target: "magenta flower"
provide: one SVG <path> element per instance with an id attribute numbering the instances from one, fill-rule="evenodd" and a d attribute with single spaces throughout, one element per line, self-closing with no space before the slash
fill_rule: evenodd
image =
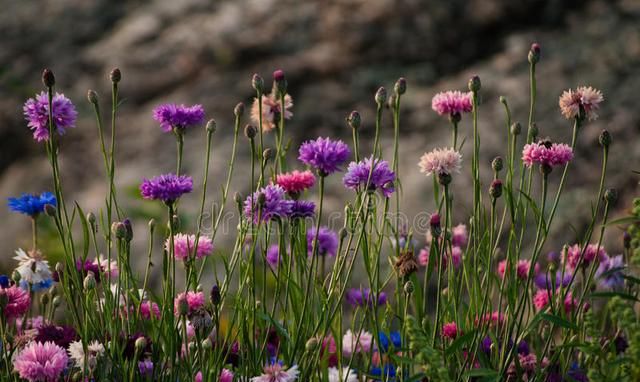
<path id="1" fill-rule="evenodd" d="M 452 148 L 437 148 L 428 153 L 425 153 L 420 159 L 418 166 L 420 167 L 420 171 L 428 176 L 431 175 L 450 175 L 454 172 L 460 172 L 462 157 L 459 152 Z"/>
<path id="2" fill-rule="evenodd" d="M 153 317 L 158 320 L 161 316 L 161 313 L 158 304 L 154 302 L 147 300 L 143 300 L 140 306 L 140 313 L 143 319 L 149 320 Z"/>
<path id="3" fill-rule="evenodd" d="M 440 115 L 448 115 L 452 117 L 459 117 L 463 113 L 467 113 L 472 111 L 472 99 L 471 92 L 463 93 L 459 91 L 448 91 L 444 92 L 441 92 L 435 95 L 432 100 L 432 109 Z"/>
<path id="4" fill-rule="evenodd" d="M 526 166 L 530 167 L 536 164 L 549 168 L 564 165 L 573 159 L 573 152 L 570 146 L 564 144 L 552 143 L 548 141 L 539 141 L 541 142 L 528 144 L 523 147 L 522 159 Z"/>
<path id="5" fill-rule="evenodd" d="M 549 305 L 551 291 L 544 289 L 539 289 L 534 296 L 533 301 L 534 307 L 535 305 L 536 310 L 540 311 L 544 309 L 545 307 Z"/>
<path id="6" fill-rule="evenodd" d="M 181 197 L 183 194 L 190 193 L 193 188 L 193 181 L 191 177 L 183 175 L 167 174 L 163 174 L 150 179 L 144 179 L 140 186 L 141 195 L 144 199 L 153 200 L 161 200 L 167 204 L 171 204 Z"/>
<path id="7" fill-rule="evenodd" d="M 371 156 L 359 162 L 351 162 L 348 167 L 347 171 L 343 178 L 343 183 L 345 187 L 357 191 L 368 185 L 368 190 L 372 192 L 379 190 L 387 198 L 395 191 L 394 184 L 396 177 L 395 173 L 390 169 L 387 161 L 383 160 L 374 160 Z M 374 162 L 376 167 L 371 171 Z"/>
<path id="8" fill-rule="evenodd" d="M 594 120 L 598 118 L 597 111 L 601 102 L 604 100 L 602 93 L 598 90 L 591 87 L 581 86 L 576 89 L 575 91 L 570 89 L 563 92 L 559 99 L 559 104 L 562 114 L 566 119 L 570 119 L 578 117 L 580 113 L 580 108 L 584 109 L 585 117 L 589 120 Z"/>
<path id="9" fill-rule="evenodd" d="M 465 224 L 459 224 L 451 229 L 451 237 L 452 245 L 458 247 L 464 247 L 467 245 L 468 237 L 468 232 L 467 228 Z"/>
<path id="10" fill-rule="evenodd" d="M 220 374 L 219 378 L 219 382 L 232 382 L 234 377 L 234 373 L 231 370 L 227 369 L 223 369 Z"/>
<path id="11" fill-rule="evenodd" d="M 608 255 L 603 247 L 598 247 L 594 244 L 589 244 L 585 250 L 584 248 L 584 253 L 582 261 L 580 265 L 584 267 L 588 267 L 592 261 L 596 260 L 602 262 L 608 260 Z M 563 260 L 571 270 L 575 270 L 578 266 L 583 250 L 578 244 L 575 244 L 568 248 L 565 255 L 563 253 Z"/>
<path id="12" fill-rule="evenodd" d="M 318 231 L 316 254 L 320 256 L 330 256 L 335 257 L 337 253 L 339 241 L 336 233 L 327 227 L 321 226 Z M 307 247 L 308 255 L 312 256 L 313 254 L 316 231 L 316 227 L 313 227 L 307 230 Z"/>
<path id="13" fill-rule="evenodd" d="M 26 101 L 23 108 L 25 118 L 28 122 L 28 126 L 33 132 L 34 139 L 39 142 L 44 141 L 49 139 L 49 110 L 48 97 L 47 93 L 43 91 L 35 96 L 35 98 L 31 98 Z M 72 102 L 62 94 L 57 93 L 53 96 L 52 103 L 52 113 L 54 128 L 59 135 L 64 135 L 67 128 L 75 127 L 77 112 Z"/>
<path id="14" fill-rule="evenodd" d="M 334 141 L 328 138 L 319 137 L 315 140 L 306 141 L 300 146 L 298 159 L 304 163 L 316 169 L 320 176 L 326 176 L 338 171 L 344 162 L 346 162 L 351 153 L 347 145 L 343 142 L 339 140 Z"/>
<path id="15" fill-rule="evenodd" d="M 67 367 L 68 357 L 66 351 L 61 347 L 51 342 L 31 342 L 14 358 L 13 362 L 14 370 L 24 379 L 30 382 L 54 382 L 59 379 L 63 371 Z"/>
<path id="16" fill-rule="evenodd" d="M 196 236 L 180 233 L 174 235 L 174 257 L 179 260 L 186 260 L 195 250 L 195 246 Z M 201 259 L 212 254 L 213 250 L 213 246 L 211 238 L 203 235 L 199 237 L 197 251 L 195 251 L 195 258 Z M 168 237 L 165 242 L 165 250 L 170 253 L 171 240 Z"/>
<path id="17" fill-rule="evenodd" d="M 197 292 L 189 291 L 187 292 L 178 294 L 174 301 L 174 314 L 179 317 L 179 301 L 182 299 L 186 299 L 189 309 L 188 315 L 194 312 L 205 305 L 205 295 L 201 292 Z"/>
<path id="18" fill-rule="evenodd" d="M 454 339 L 459 335 L 457 325 L 455 322 L 451 322 L 443 325 L 442 330 L 442 336 L 445 338 L 453 340 Z"/>
<path id="19" fill-rule="evenodd" d="M 294 171 L 287 173 L 278 174 L 276 180 L 276 184 L 280 186 L 288 193 L 293 196 L 295 196 L 308 189 L 314 186 L 316 180 L 314 174 L 310 171 L 302 171 L 294 170 Z"/>
<path id="20" fill-rule="evenodd" d="M 530 271 L 531 261 L 522 259 L 517 261 L 516 268 L 516 274 L 519 279 L 526 280 Z M 507 270 L 507 260 L 502 260 L 498 265 L 498 272 L 501 278 L 505 278 L 504 277 Z M 535 264 L 534 268 L 534 272 L 537 274 L 539 271 L 539 265 Z"/>
<path id="21" fill-rule="evenodd" d="M 6 320 L 12 320 L 23 316 L 29 309 L 31 301 L 29 293 L 16 285 L 9 287 L 0 289 L 0 295 L 6 300 L 6 304 L 2 310 Z"/>
<path id="22" fill-rule="evenodd" d="M 189 127 L 201 124 L 204 122 L 205 115 L 204 108 L 198 104 L 191 106 L 172 104 L 164 104 L 156 107 L 153 112 L 153 117 L 160 125 L 164 132 L 171 132 L 174 128 L 177 129 L 183 130 Z"/>
<path id="23" fill-rule="evenodd" d="M 247 197 L 244 203 L 244 213 L 247 218 L 251 218 L 256 224 L 261 220 L 264 222 L 290 216 L 292 212 L 293 202 L 285 199 L 285 191 L 281 186 L 277 185 L 269 184 Z M 259 203 L 262 194 L 264 197 L 264 203 L 261 207 Z"/>

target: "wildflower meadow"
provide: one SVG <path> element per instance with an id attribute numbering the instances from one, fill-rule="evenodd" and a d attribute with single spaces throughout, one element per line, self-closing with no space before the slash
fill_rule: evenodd
<path id="1" fill-rule="evenodd" d="M 111 94 L 106 98 L 89 89 L 86 100 L 69 100 L 56 85 L 54 73 L 46 68 L 42 74 L 43 90 L 24 102 L 25 134 L 31 134 L 49 161 L 53 182 L 48 190 L 30 190 L 8 199 L 7 208 L 15 212 L 13 220 L 30 220 L 32 245 L 15 250 L 12 274 L 0 276 L 0 381 L 198 381 L 305 382 L 424 381 L 640 381 L 640 322 L 637 307 L 640 280 L 632 272 L 640 260 L 640 200 L 629 208 L 629 217 L 613 220 L 609 214 L 619 195 L 607 179 L 609 149 L 615 145 L 609 131 L 599 132 L 598 150 L 588 158 L 601 180 L 593 186 L 591 218 L 585 229 L 557 244 L 548 239 L 571 172 L 576 143 L 596 134 L 583 134 L 607 103 L 603 94 L 589 85 L 557 90 L 559 99 L 537 99 L 537 86 L 554 87 L 536 76 L 536 66 L 543 64 L 540 45 L 533 43 L 528 54 L 530 81 L 519 88 L 530 95 L 529 110 L 510 110 L 508 93 L 496 100 L 483 97 L 482 79 L 475 76 L 456 90 L 444 90 L 432 98 L 433 111 L 442 117 L 436 129 L 451 142 L 440 148 L 425 142 L 424 155 L 414 158 L 415 166 L 401 169 L 402 101 L 411 85 L 402 77 L 388 90 L 381 86 L 370 101 L 376 105 L 375 119 L 366 123 L 355 110 L 344 119 L 352 141 L 310 136 L 297 146 L 287 137 L 287 125 L 296 113 L 284 70 L 274 70 L 271 88 L 258 73 L 245 84 L 255 92 L 248 111 L 242 102 L 233 109 L 234 126 L 218 126 L 202 105 L 162 104 L 148 117 L 157 123 L 157 134 L 174 135 L 175 167 L 141 175 L 136 203 L 162 207 L 163 218 L 149 220 L 146 252 L 132 246 L 134 224 L 142 224 L 119 201 L 131 197 L 116 186 L 118 110 L 122 98 L 118 85 L 127 78 L 116 68 L 110 74 Z M 59 160 L 65 150 L 65 140 L 79 128 L 96 130 L 95 149 L 103 154 L 104 204 L 92 212 L 67 197 Z M 403 184 L 400 176 L 423 181 L 436 208 L 428 212 L 428 229 L 419 230 L 401 221 Z M 504 119 L 491 123 L 502 132 L 501 157 L 482 158 L 478 124 L 484 104 L 497 103 L 504 111 Z M 558 142 L 553 131 L 541 131 L 536 122 L 536 104 L 556 104 L 573 136 L 570 142 Z M 201 174 L 187 173 L 182 166 L 186 135 L 198 135 L 206 143 Z M 327 219 L 326 181 L 341 181 L 344 212 L 339 222 Z M 216 144 L 232 146 L 225 178 L 213 180 L 209 175 Z M 64 257 L 54 263 L 48 259 L 48 243 L 38 236 L 43 223 L 53 227 Z M 98 127 L 76 126 L 78 102 L 88 102 Z M 608 253 L 605 231 L 618 231 L 623 253 Z M 181 204 L 191 198 L 200 213 L 195 220 L 184 219 Z M 226 210 L 236 212 L 230 233 L 219 230 Z M 459 179 L 469 173 L 472 187 L 454 195 Z M 466 198 L 465 219 L 456 222 L 453 211 L 462 207 L 458 198 Z M 230 140 L 215 140 L 217 129 L 234 129 Z M 381 144 L 382 130 L 393 135 L 391 150 Z M 232 179 L 241 179 L 251 192 L 231 189 Z M 249 166 L 236 166 L 238 152 L 250 155 Z M 373 131 L 371 141 L 360 138 L 362 129 Z M 143 268 L 134 266 L 134 259 L 145 259 Z M 470 147 L 471 156 L 461 154 L 463 146 Z M 213 218 L 205 228 L 205 215 Z"/>

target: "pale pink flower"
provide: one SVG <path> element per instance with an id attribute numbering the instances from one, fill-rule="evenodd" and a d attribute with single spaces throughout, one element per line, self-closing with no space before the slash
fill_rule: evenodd
<path id="1" fill-rule="evenodd" d="M 180 233 L 174 235 L 174 255 L 177 260 L 186 260 L 194 252 L 196 236 L 191 234 L 191 235 Z M 198 247 L 195 255 L 198 260 L 210 255 L 213 251 L 213 246 L 211 238 L 202 234 L 198 241 Z M 167 238 L 165 245 L 165 249 L 170 253 L 171 243 L 170 238 Z"/>
<path id="2" fill-rule="evenodd" d="M 99 254 L 98 258 L 94 259 L 93 264 L 99 267 L 104 274 L 107 278 L 114 279 L 118 277 L 119 273 L 118 265 L 116 260 L 109 261 L 105 256 Z"/>
<path id="3" fill-rule="evenodd" d="M 546 141 L 539 141 L 541 142 L 528 144 L 524 146 L 522 156 L 523 161 L 529 168 L 535 164 L 551 167 L 560 166 L 564 165 L 573 159 L 573 150 L 566 144 L 553 143 Z"/>
<path id="4" fill-rule="evenodd" d="M 362 331 L 359 336 L 351 331 L 352 330 L 347 330 L 343 337 L 342 346 L 343 354 L 348 356 L 354 353 L 365 353 L 370 351 L 371 349 L 373 338 L 372 334 L 366 331 Z"/>
<path id="5" fill-rule="evenodd" d="M 472 96 L 471 92 L 464 93 L 459 91 L 444 91 L 446 92 L 441 92 L 435 95 L 432 100 L 432 109 L 440 115 L 460 116 L 462 113 L 471 112 L 472 110 Z"/>
<path id="6" fill-rule="evenodd" d="M 452 238 L 451 236 L 452 245 L 458 247 L 463 247 L 467 245 L 468 235 L 467 228 L 465 224 L 459 224 L 452 228 Z"/>
<path id="7" fill-rule="evenodd" d="M 454 172 L 460 172 L 462 157 L 460 153 L 451 148 L 437 148 L 428 153 L 425 153 L 420 159 L 418 166 L 420 167 L 420 171 L 428 176 L 433 174 L 434 175 L 446 174 L 449 175 Z"/>
<path id="8" fill-rule="evenodd" d="M 281 107 L 280 100 L 276 98 L 275 93 L 268 96 L 262 95 L 262 128 L 264 132 L 268 132 L 276 128 L 279 122 Z M 251 111 L 251 118 L 256 127 L 259 127 L 260 118 L 259 103 L 258 99 L 254 97 L 254 100 Z M 293 115 L 290 109 L 293 107 L 293 102 L 291 96 L 287 94 L 284 98 L 284 107 L 285 111 L 284 116 L 285 119 L 290 119 Z"/>
<path id="9" fill-rule="evenodd" d="M 418 256 L 418 263 L 422 266 L 426 267 L 428 265 L 429 261 L 430 252 L 430 248 L 428 246 L 421 249 Z"/>
<path id="10" fill-rule="evenodd" d="M 185 293 L 181 293 L 177 295 L 174 301 L 174 312 L 176 316 L 179 316 L 179 301 L 185 297 L 189 308 L 189 314 L 195 311 L 204 306 L 205 302 L 205 298 L 203 292 L 195 292 L 189 291 Z"/>
<path id="11" fill-rule="evenodd" d="M 297 366 L 294 366 L 286 370 L 283 366 L 275 362 L 274 364 L 263 367 L 263 373 L 262 375 L 251 378 L 251 382 L 291 382 L 297 379 L 299 372 Z"/>
<path id="12" fill-rule="evenodd" d="M 452 340 L 454 339 L 459 335 L 457 325 L 455 322 L 451 322 L 443 325 L 442 330 L 442 336 L 445 338 L 451 339 Z"/>
<path id="13" fill-rule="evenodd" d="M 584 109 L 585 115 L 588 120 L 594 120 L 598 118 L 597 110 L 599 109 L 599 105 L 604 99 L 602 93 L 598 90 L 592 87 L 580 86 L 575 91 L 570 89 L 563 92 L 559 99 L 559 104 L 562 114 L 566 119 L 570 119 L 578 117 L 580 112 L 580 105 Z"/>
<path id="14" fill-rule="evenodd" d="M 67 367 L 68 357 L 66 351 L 61 347 L 52 342 L 31 342 L 14 358 L 13 363 L 14 368 L 21 378 L 25 379 L 30 382 L 54 382 L 58 380 L 63 371 Z"/>

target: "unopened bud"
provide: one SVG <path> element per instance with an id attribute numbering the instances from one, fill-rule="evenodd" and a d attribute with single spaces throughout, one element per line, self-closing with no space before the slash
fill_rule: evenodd
<path id="1" fill-rule="evenodd" d="M 528 60 L 531 64 L 535 64 L 540 60 L 540 56 L 541 52 L 540 45 L 537 43 L 533 43 L 528 54 Z"/>
<path id="2" fill-rule="evenodd" d="M 180 296 L 178 300 L 178 311 L 181 316 L 186 316 L 189 312 L 189 304 L 187 299 L 186 296 Z"/>
<path id="3" fill-rule="evenodd" d="M 306 351 L 311 352 L 312 352 L 317 348 L 318 344 L 318 340 L 314 337 L 312 337 L 306 342 L 305 347 Z"/>
<path id="4" fill-rule="evenodd" d="M 244 131 L 245 136 L 249 139 L 251 140 L 254 139 L 257 133 L 257 131 L 255 127 L 251 125 L 246 125 Z"/>
<path id="5" fill-rule="evenodd" d="M 62 302 L 62 300 L 60 296 L 55 296 L 52 301 L 52 304 L 54 308 L 56 308 L 60 306 Z"/>
<path id="6" fill-rule="evenodd" d="M 41 295 L 40 299 L 40 303 L 44 306 L 46 306 L 50 301 L 50 295 L 47 293 L 45 293 Z"/>
<path id="7" fill-rule="evenodd" d="M 284 71 L 279 69 L 279 70 L 274 71 L 273 76 L 273 78 L 276 90 L 278 91 L 278 95 L 281 95 L 286 94 L 287 88 L 287 80 L 286 80 Z"/>
<path id="8" fill-rule="evenodd" d="M 243 115 L 244 114 L 245 106 L 241 101 L 240 103 L 236 104 L 236 105 L 234 108 L 234 115 L 237 117 L 239 117 Z"/>
<path id="9" fill-rule="evenodd" d="M 206 131 L 209 133 L 213 133 L 216 131 L 217 125 L 216 121 L 213 119 L 211 119 L 207 122 L 206 127 Z"/>
<path id="10" fill-rule="evenodd" d="M 612 139 L 611 135 L 608 130 L 604 129 L 603 129 L 600 135 L 598 140 L 600 145 L 605 148 L 609 147 L 612 141 Z"/>
<path id="11" fill-rule="evenodd" d="M 86 218 L 89 224 L 94 225 L 96 222 L 96 217 L 94 213 L 93 212 L 89 212 L 86 216 Z"/>
<path id="12" fill-rule="evenodd" d="M 241 204 L 243 202 L 243 198 L 241 194 L 239 192 L 235 192 L 234 195 L 234 200 L 237 204 Z"/>
<path id="13" fill-rule="evenodd" d="M 607 189 L 604 194 L 604 200 L 610 204 L 614 204 L 618 199 L 618 193 L 616 189 L 610 188 L 612 189 Z"/>
<path id="14" fill-rule="evenodd" d="M 147 346 L 147 339 L 144 337 L 140 337 L 136 339 L 135 344 L 135 349 L 140 352 L 140 351 L 144 350 Z"/>
<path id="15" fill-rule="evenodd" d="M 401 76 L 396 82 L 394 86 L 394 90 L 397 95 L 403 95 L 406 91 L 407 87 L 407 83 L 405 78 Z"/>
<path id="16" fill-rule="evenodd" d="M 358 129 L 360 127 L 361 123 L 361 117 L 359 112 L 354 110 L 349 115 L 346 119 L 346 120 L 350 127 L 354 129 Z"/>
<path id="17" fill-rule="evenodd" d="M 121 72 L 119 68 L 114 68 L 110 73 L 110 79 L 112 83 L 117 83 L 121 81 L 121 76 L 122 78 Z"/>
<path id="18" fill-rule="evenodd" d="M 489 189 L 489 193 L 492 198 L 494 199 L 498 199 L 502 194 L 502 181 L 499 179 L 494 179 L 491 184 Z"/>
<path id="19" fill-rule="evenodd" d="M 96 280 L 93 272 L 89 271 L 84 279 L 83 284 L 85 290 L 93 290 L 96 286 Z"/>
<path id="20" fill-rule="evenodd" d="M 491 166 L 495 173 L 500 172 L 503 168 L 503 158 L 500 156 L 496 156 L 491 163 Z"/>
<path id="21" fill-rule="evenodd" d="M 17 284 L 19 284 L 22 278 L 22 277 L 21 273 L 17 270 L 14 270 L 12 274 L 12 280 Z"/>
<path id="22" fill-rule="evenodd" d="M 211 350 L 213 346 L 211 339 L 207 338 L 203 340 L 201 345 L 204 350 Z"/>
<path id="23" fill-rule="evenodd" d="M 155 228 L 156 224 L 157 224 L 155 218 L 154 220 L 153 218 L 149 220 L 148 225 L 149 228 L 152 232 Z"/>
<path id="24" fill-rule="evenodd" d="M 348 229 L 344 227 L 340 229 L 339 234 L 340 239 L 343 240 L 347 237 L 348 233 Z"/>
<path id="25" fill-rule="evenodd" d="M 404 284 L 404 293 L 408 295 L 412 294 L 414 291 L 414 285 L 412 281 L 410 280 Z"/>
<path id="26" fill-rule="evenodd" d="M 507 100 L 505 96 L 500 96 L 499 98 L 499 102 L 503 104 L 503 105 L 507 105 Z"/>
<path id="27" fill-rule="evenodd" d="M 445 186 L 451 183 L 452 178 L 450 174 L 445 172 L 441 172 L 439 173 L 438 174 L 438 181 L 440 185 Z"/>
<path id="28" fill-rule="evenodd" d="M 216 284 L 214 284 L 211 289 L 210 296 L 210 298 L 212 305 L 216 306 L 220 304 L 221 300 L 221 294 L 219 286 Z"/>
<path id="29" fill-rule="evenodd" d="M 126 236 L 126 229 L 125 225 L 121 222 L 114 222 L 112 225 L 112 231 L 116 238 L 120 239 L 124 239 Z"/>
<path id="30" fill-rule="evenodd" d="M 263 157 L 264 161 L 266 161 L 270 160 L 273 156 L 273 150 L 270 148 L 266 148 L 263 152 Z"/>
<path id="31" fill-rule="evenodd" d="M 476 75 L 469 79 L 468 86 L 469 90 L 473 92 L 478 92 L 481 88 L 481 82 L 479 76 Z"/>
<path id="32" fill-rule="evenodd" d="M 96 105 L 98 104 L 98 97 L 97 92 L 96 92 L 93 90 L 88 90 L 87 94 L 87 98 L 90 103 Z"/>
<path id="33" fill-rule="evenodd" d="M 528 132 L 529 138 L 533 141 L 535 141 L 538 136 L 539 132 L 539 129 L 536 123 L 534 122 L 529 126 L 529 130 Z"/>
<path id="34" fill-rule="evenodd" d="M 516 122 L 511 125 L 511 134 L 515 136 L 517 136 L 521 134 L 522 128 L 521 124 L 518 122 Z"/>
<path id="35" fill-rule="evenodd" d="M 256 73 L 257 74 L 253 74 L 251 82 L 252 83 L 252 87 L 256 90 L 257 93 L 262 94 L 264 90 L 264 81 L 262 77 Z"/>
<path id="36" fill-rule="evenodd" d="M 258 195 L 257 201 L 259 206 L 264 206 L 266 202 L 266 197 L 265 193 L 261 192 Z"/>
<path id="37" fill-rule="evenodd" d="M 377 91 L 375 95 L 375 101 L 378 105 L 379 106 L 383 105 L 386 102 L 387 98 L 387 93 L 385 88 L 384 87 L 380 87 Z"/>
<path id="38" fill-rule="evenodd" d="M 55 84 L 55 77 L 53 73 L 50 69 L 44 69 L 42 75 L 42 80 L 45 87 L 50 88 L 54 86 Z"/>
<path id="39" fill-rule="evenodd" d="M 125 240 L 129 242 L 133 239 L 133 230 L 131 221 L 129 218 L 125 218 L 122 222 L 125 228 Z"/>
<path id="40" fill-rule="evenodd" d="M 441 229 L 440 216 L 438 213 L 435 213 L 431 215 L 429 222 L 431 233 L 433 237 L 439 237 L 441 233 Z"/>

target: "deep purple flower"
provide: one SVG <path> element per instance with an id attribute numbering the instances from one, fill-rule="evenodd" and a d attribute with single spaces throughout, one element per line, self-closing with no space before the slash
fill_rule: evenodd
<path id="1" fill-rule="evenodd" d="M 387 161 L 383 160 L 374 160 L 370 157 L 358 162 L 351 162 L 348 167 L 347 171 L 343 178 L 343 183 L 345 187 L 353 190 L 357 190 L 368 185 L 368 190 L 373 191 L 380 190 L 385 197 L 389 197 L 394 191 L 394 184 L 396 177 L 394 172 L 390 169 Z M 373 163 L 375 163 L 375 168 L 371 171 Z"/>
<path id="2" fill-rule="evenodd" d="M 191 177 L 183 175 L 167 174 L 163 174 L 150 179 L 144 179 L 140 186 L 141 195 L 144 199 L 155 200 L 161 200 L 168 204 L 172 203 L 183 195 L 192 191 L 193 187 L 193 181 Z"/>
<path id="3" fill-rule="evenodd" d="M 315 203 L 310 201 L 299 200 L 291 202 L 291 211 L 290 216 L 292 219 L 301 218 L 310 218 L 315 216 Z"/>
<path id="4" fill-rule="evenodd" d="M 517 349 L 518 354 L 524 355 L 528 355 L 530 353 L 530 349 L 528 344 L 525 340 L 521 340 L 518 344 Z"/>
<path id="5" fill-rule="evenodd" d="M 492 352 L 491 351 L 492 340 L 490 336 L 486 336 L 481 342 L 480 347 L 481 350 L 488 355 Z"/>
<path id="6" fill-rule="evenodd" d="M 153 112 L 153 118 L 160 123 L 160 125 L 164 132 L 171 132 L 174 128 L 179 129 L 185 129 L 192 126 L 201 124 L 204 122 L 205 114 L 203 106 L 198 104 L 189 107 L 189 106 L 173 104 L 164 104 L 156 107 Z"/>
<path id="7" fill-rule="evenodd" d="M 569 371 L 567 373 L 568 376 L 572 378 L 572 380 L 579 382 L 588 382 L 589 380 L 586 374 L 579 366 L 577 362 L 574 362 L 570 367 Z"/>
<path id="8" fill-rule="evenodd" d="M 34 139 L 39 142 L 44 141 L 49 139 L 49 114 L 48 95 L 44 91 L 34 97 L 36 98 L 31 98 L 26 101 L 23 107 L 25 118 L 28 122 L 28 126 L 33 132 Z M 77 112 L 72 102 L 62 94 L 57 93 L 53 96 L 52 103 L 52 113 L 54 128 L 59 135 L 64 135 L 67 128 L 75 127 Z"/>
<path id="9" fill-rule="evenodd" d="M 327 176 L 339 170 L 341 165 L 346 162 L 351 153 L 347 145 L 340 140 L 334 141 L 328 138 L 319 137 L 315 140 L 310 140 L 305 142 L 300 146 L 298 159 L 304 163 L 316 169 L 320 176 Z"/>
<path id="10" fill-rule="evenodd" d="M 95 278 L 96 282 L 100 282 L 101 269 L 98 263 L 92 261 L 88 259 L 84 263 L 79 258 L 76 262 L 76 267 L 77 271 L 81 273 L 83 279 L 88 273 L 88 272 L 92 272 Z"/>
<path id="11" fill-rule="evenodd" d="M 617 255 L 619 256 L 610 257 L 600 263 L 596 272 L 596 276 L 603 287 L 615 290 L 624 287 L 624 279 L 622 271 L 624 268 L 624 261 L 622 255 Z"/>
<path id="12" fill-rule="evenodd" d="M 534 277 L 534 283 L 538 289 L 552 289 L 552 281 L 551 277 L 549 273 L 543 273 L 541 272 Z M 557 272 L 555 278 L 556 278 L 555 283 L 555 287 L 558 288 L 562 284 L 563 288 L 564 287 L 568 286 L 569 282 L 571 281 L 572 275 L 571 273 L 565 273 L 564 278 L 560 272 Z"/>
<path id="13" fill-rule="evenodd" d="M 35 341 L 43 343 L 48 342 L 53 342 L 57 345 L 61 347 L 66 349 L 71 342 L 78 340 L 78 335 L 76 331 L 73 327 L 64 325 L 60 326 L 52 325 L 43 325 L 37 329 L 37 333 L 34 339 Z"/>
<path id="14" fill-rule="evenodd" d="M 327 255 L 335 257 L 338 249 L 338 235 L 333 231 L 327 227 L 324 226 L 319 228 L 318 232 L 316 253 L 321 256 L 325 256 Z M 307 230 L 307 249 L 309 257 L 313 255 L 315 238 L 317 227 L 313 227 Z"/>
<path id="15" fill-rule="evenodd" d="M 293 202 L 285 199 L 285 191 L 280 185 L 269 184 L 246 198 L 244 205 L 244 213 L 247 218 L 252 218 L 254 223 L 258 223 L 259 219 L 263 221 L 267 221 L 279 218 L 286 217 L 291 215 Z M 259 203 L 262 193 L 264 196 L 264 203 L 261 210 Z"/>
<path id="16" fill-rule="evenodd" d="M 275 244 L 269 247 L 266 253 L 266 260 L 269 265 L 274 268 L 278 268 L 277 267 L 280 261 L 279 250 L 279 245 Z"/>
<path id="17" fill-rule="evenodd" d="M 146 360 L 140 361 L 138 363 L 138 368 L 141 375 L 145 378 L 151 378 L 153 375 L 153 370 L 154 366 L 153 362 L 149 359 L 144 359 Z"/>
<path id="18" fill-rule="evenodd" d="M 364 306 L 374 307 L 373 300 L 373 296 L 370 289 L 353 288 L 348 290 L 345 297 L 346 301 L 354 307 L 366 307 Z M 385 305 L 387 301 L 386 293 L 381 291 L 378 296 L 377 303 L 374 305 L 378 306 Z"/>
<path id="19" fill-rule="evenodd" d="M 151 353 L 152 349 L 152 339 L 140 332 L 138 332 L 127 336 L 124 338 L 125 342 L 125 346 L 123 350 L 123 356 L 128 359 L 132 359 L 136 355 L 135 342 L 140 338 L 145 338 L 146 342 L 146 346 L 142 350 L 138 352 L 138 359 L 140 359 L 147 353 Z"/>

